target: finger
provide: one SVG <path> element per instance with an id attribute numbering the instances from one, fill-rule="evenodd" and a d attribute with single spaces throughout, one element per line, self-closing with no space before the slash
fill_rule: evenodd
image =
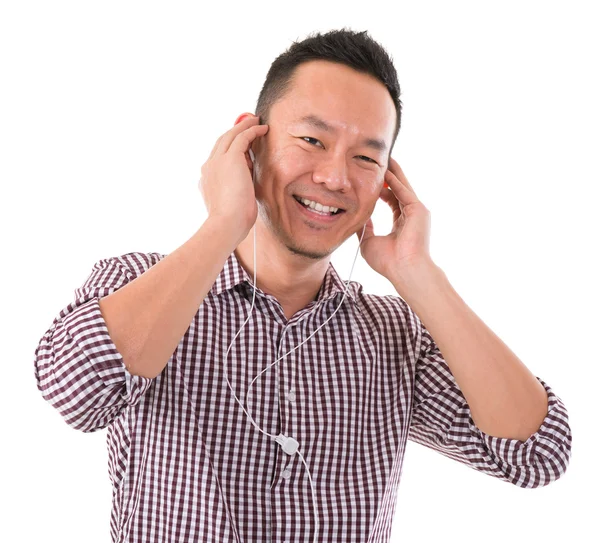
<path id="1" fill-rule="evenodd" d="M 403 182 L 399 180 L 391 170 L 386 170 L 385 178 L 391 190 L 402 206 L 419 202 L 419 200 L 414 192 L 407 186 Z"/>
<path id="2" fill-rule="evenodd" d="M 380 197 L 385 202 L 388 204 L 392 211 L 393 215 L 393 220 L 394 222 L 399 219 L 402 215 L 404 206 L 402 206 L 391 190 L 387 189 L 382 189 Z"/>
<path id="3" fill-rule="evenodd" d="M 381 190 L 380 198 L 389 205 L 392 209 L 394 211 L 401 208 L 400 202 L 398 200 L 392 190 L 386 189 Z"/>
<path id="4" fill-rule="evenodd" d="M 416 195 L 416 194 L 413 188 L 410 184 L 398 162 L 390 156 L 389 159 L 389 168 L 396 177 L 405 185 Z"/>
<path id="5" fill-rule="evenodd" d="M 270 125 L 256 125 L 248 128 L 235 137 L 229 148 L 229 152 L 238 152 L 246 154 L 252 142 L 257 138 L 265 135 L 268 131 Z"/>
<path id="6" fill-rule="evenodd" d="M 258 126 L 259 121 L 259 117 L 255 116 L 248 116 L 222 135 L 217 142 L 213 153 L 211 157 L 227 152 L 232 142 L 237 136 L 240 133 L 252 126 Z"/>

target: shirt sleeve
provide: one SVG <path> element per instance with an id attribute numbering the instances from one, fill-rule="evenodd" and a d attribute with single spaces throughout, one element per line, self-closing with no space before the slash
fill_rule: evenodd
<path id="1" fill-rule="evenodd" d="M 540 378 L 536 377 L 546 390 L 548 398 L 548 411 L 539 429 L 525 441 L 488 435 L 475 425 L 469 406 L 464 396 L 433 338 L 420 322 L 422 338 L 416 365 L 414 404 L 408 438 L 472 468 L 523 488 L 533 488 L 544 486 L 557 479 L 565 472 L 570 461 L 572 438 L 566 407 L 548 384 Z"/>
<path id="2" fill-rule="evenodd" d="M 37 386 L 43 396 L 60 414 L 68 425 L 84 432 L 94 432 L 107 426 L 129 407 L 136 406 L 155 379 L 130 374 L 112 340 L 100 310 L 99 299 L 112 293 L 130 282 L 161 258 L 157 253 L 129 253 L 122 256 L 100 260 L 95 263 L 91 273 L 80 288 L 75 289 L 75 300 L 61 310 L 41 339 L 35 351 L 34 367 Z"/>

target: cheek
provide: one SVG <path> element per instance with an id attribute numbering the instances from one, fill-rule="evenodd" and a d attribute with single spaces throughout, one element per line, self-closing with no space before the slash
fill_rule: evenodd
<path id="1" fill-rule="evenodd" d="M 306 153 L 299 149 L 292 146 L 275 150 L 270 150 L 268 157 L 268 163 L 263 165 L 262 170 L 255 186 L 255 191 L 257 199 L 270 207 L 270 205 L 284 198 L 285 191 L 285 187 L 304 173 L 310 170 L 311 165 Z"/>
<path id="2" fill-rule="evenodd" d="M 375 171 L 364 175 L 363 180 L 363 187 L 366 193 L 368 193 L 370 197 L 375 199 L 376 202 L 381 192 L 383 185 L 383 174 Z"/>
<path id="3" fill-rule="evenodd" d="M 258 199 L 266 198 L 275 202 L 279 202 L 284 199 L 289 191 L 288 186 L 304 176 L 312 170 L 313 166 L 310 156 L 306 153 L 294 146 L 279 149 L 271 153 L 268 163 L 264 169 L 262 177 L 260 181 L 255 188 Z"/>
<path id="4" fill-rule="evenodd" d="M 285 181 L 291 181 L 296 177 L 305 172 L 310 171 L 314 166 L 314 157 L 299 147 L 297 146 L 290 146 L 282 149 L 273 156 L 272 165 L 273 170 Z"/>
<path id="5" fill-rule="evenodd" d="M 362 178 L 361 191 L 361 200 L 368 214 L 372 214 L 380 198 L 381 190 L 383 186 L 383 175 L 379 174 L 377 175 L 372 175 L 369 177 L 365 176 Z"/>
<path id="6" fill-rule="evenodd" d="M 372 207 L 374 207 L 378 200 L 383 186 L 383 175 L 376 172 L 367 172 L 357 177 L 357 189 L 361 195 L 361 199 L 366 203 L 372 203 Z"/>

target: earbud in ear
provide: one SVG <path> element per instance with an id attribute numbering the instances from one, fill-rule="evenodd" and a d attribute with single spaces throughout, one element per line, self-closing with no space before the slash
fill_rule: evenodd
<path id="1" fill-rule="evenodd" d="M 255 157 L 253 152 L 251 148 L 248 149 L 248 150 L 250 158 L 253 164 L 255 161 Z"/>

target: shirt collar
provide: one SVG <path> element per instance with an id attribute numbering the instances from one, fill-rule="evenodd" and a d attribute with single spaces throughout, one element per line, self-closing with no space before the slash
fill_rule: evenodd
<path id="1" fill-rule="evenodd" d="M 233 251 L 226 261 L 222 270 L 216 279 L 209 293 L 217 296 L 223 292 L 232 288 L 246 281 L 252 289 L 253 279 L 250 275 L 240 263 Z M 346 288 L 346 284 L 340 277 L 330 261 L 327 270 L 316 300 L 318 303 L 329 299 L 343 293 Z M 356 304 L 357 289 L 360 289 L 360 284 L 354 281 L 351 281 L 346 294 Z M 264 293 L 257 286 L 257 292 Z"/>

